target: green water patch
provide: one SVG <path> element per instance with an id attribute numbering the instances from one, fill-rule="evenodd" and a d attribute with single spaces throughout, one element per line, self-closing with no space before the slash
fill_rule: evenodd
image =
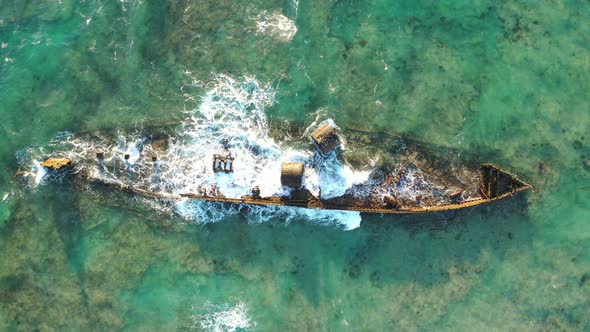
<path id="1" fill-rule="evenodd" d="M 21 201 L 16 206 L 12 217 L 2 229 L 0 245 L 5 258 L 0 261 L 2 274 L 0 283 L 3 301 L 1 306 L 7 327 L 21 330 L 33 328 L 70 328 L 74 326 L 85 327 L 86 308 L 82 304 L 82 295 L 76 275 L 69 267 L 66 249 L 67 248 L 61 240 L 52 217 L 47 215 L 43 201 L 33 199 L 28 202 Z"/>
<path id="2" fill-rule="evenodd" d="M 28 144 L 45 141 L 56 132 L 62 130 L 78 131 L 82 129 L 117 125 L 123 123 L 141 123 L 147 118 L 154 117 L 153 109 L 158 108 L 158 114 L 169 105 L 181 110 L 182 98 L 178 96 L 178 73 L 171 76 L 166 63 L 153 62 L 150 49 L 159 46 L 147 41 L 146 34 L 159 27 L 154 13 L 160 10 L 147 5 L 135 4 L 124 9 L 119 5 L 100 6 L 90 3 L 85 5 L 76 6 L 77 15 L 67 15 L 56 22 L 45 20 L 43 16 L 35 11 L 23 13 L 16 9 L 6 14 L 3 23 L 6 29 L 2 34 L 3 45 L 2 54 L 5 58 L 0 85 L 3 89 L 1 112 L 3 119 L 3 129 L 10 139 L 9 146 L 24 146 Z M 23 121 L 27 123 L 28 127 L 20 128 Z M 174 72 L 182 72 L 175 67 Z"/>
<path id="3" fill-rule="evenodd" d="M 529 212 L 532 224 L 524 231 L 533 233 L 529 243 L 523 246 L 519 236 L 523 234 L 512 233 L 512 239 L 518 240 L 519 245 L 506 251 L 498 267 L 483 276 L 481 287 L 465 300 L 453 305 L 443 323 L 451 328 L 469 325 L 475 328 L 497 323 L 498 317 L 502 317 L 504 328 L 528 329 L 533 330 L 543 327 L 556 330 L 575 330 L 578 326 L 587 326 L 588 320 L 584 314 L 584 308 L 588 305 L 587 268 L 589 261 L 587 241 L 590 235 L 586 226 L 575 221 L 588 220 L 588 199 L 578 195 L 579 180 L 584 179 L 575 170 L 560 179 L 559 186 L 544 196 L 544 200 L 530 205 Z"/>

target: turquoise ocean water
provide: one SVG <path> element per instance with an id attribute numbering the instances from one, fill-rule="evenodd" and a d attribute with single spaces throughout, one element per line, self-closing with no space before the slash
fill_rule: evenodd
<path id="1" fill-rule="evenodd" d="M 507 331 L 582 331 L 590 329 L 590 45 L 590 3 L 579 1 L 534 1 L 246 0 L 158 1 L 154 0 L 0 1 L 0 330 L 30 330 L 337 331 Z M 531 183 L 537 190 L 505 201 L 447 215 L 405 216 L 363 216 L 360 227 L 348 231 L 307 218 L 259 220 L 238 214 L 192 220 L 154 209 L 152 202 L 133 199 L 119 193 L 70 190 L 58 183 L 27 189 L 11 181 L 21 157 L 31 149 L 41 149 L 59 133 L 179 123 L 203 108 L 204 99 L 223 79 L 238 83 L 256 82 L 270 91 L 262 107 L 271 137 L 284 138 L 285 129 L 302 132 L 317 116 L 333 119 L 339 126 L 403 134 L 503 167 Z"/>

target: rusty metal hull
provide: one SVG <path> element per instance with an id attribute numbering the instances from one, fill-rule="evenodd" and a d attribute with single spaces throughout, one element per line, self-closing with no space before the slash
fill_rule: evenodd
<path id="1" fill-rule="evenodd" d="M 402 207 L 372 206 L 356 200 L 349 199 L 345 196 L 326 200 L 320 199 L 304 189 L 294 191 L 290 196 L 281 196 L 259 197 L 248 195 L 237 198 L 231 198 L 220 196 L 213 196 L 190 193 L 175 194 L 162 192 L 155 192 L 121 184 L 104 182 L 99 179 L 90 177 L 83 173 L 77 173 L 78 177 L 87 181 L 104 185 L 128 193 L 151 198 L 178 201 L 184 199 L 241 205 L 270 206 L 280 206 L 315 209 L 350 211 L 356 211 L 364 213 L 391 214 L 418 214 L 457 210 L 476 206 L 510 197 L 519 192 L 532 189 L 531 185 L 511 174 L 503 171 L 491 164 L 482 164 L 479 170 L 480 174 L 479 192 L 481 197 L 448 204 L 432 206 L 421 206 L 406 208 Z"/>
<path id="2" fill-rule="evenodd" d="M 117 181 L 99 176 L 90 169 L 99 165 L 104 168 L 105 151 L 111 146 L 106 143 L 99 146 L 98 151 L 88 152 L 88 156 L 73 155 L 75 160 L 64 159 L 60 152 L 53 153 L 42 165 L 54 172 L 69 172 L 80 181 L 98 184 L 135 195 L 173 201 L 186 199 L 230 204 L 262 206 L 282 206 L 315 209 L 357 211 L 364 213 L 399 214 L 427 213 L 462 209 L 503 199 L 532 188 L 529 184 L 513 175 L 490 164 L 475 165 L 459 158 L 460 153 L 400 136 L 383 133 L 367 132 L 354 129 L 346 129 L 341 131 L 347 139 L 347 151 L 333 151 L 329 153 L 339 153 L 353 166 L 360 168 L 373 163 L 373 156 L 378 155 L 383 161 L 371 167 L 372 172 L 367 181 L 348 188 L 345 193 L 337 197 L 323 199 L 304 188 L 293 189 L 288 196 L 261 197 L 257 187 L 253 188 L 251 195 L 245 195 L 238 198 L 224 196 L 214 188 L 200 188 L 195 192 L 178 193 L 157 191 L 130 181 Z M 149 166 L 165 157 L 167 146 L 166 134 L 158 136 L 152 134 L 146 135 L 145 148 L 137 162 L 147 166 L 133 176 L 143 176 L 144 172 L 149 173 Z M 85 134 L 84 140 L 102 140 L 110 135 Z M 422 187 L 428 184 L 428 191 Z M 214 171 L 216 166 L 214 157 Z"/>

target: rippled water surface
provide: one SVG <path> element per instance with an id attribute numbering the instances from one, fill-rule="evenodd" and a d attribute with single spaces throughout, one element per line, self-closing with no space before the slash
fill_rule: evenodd
<path id="1" fill-rule="evenodd" d="M 455 330 L 581 331 L 590 329 L 590 77 L 590 5 L 580 1 L 450 1 L 328 0 L 162 1 L 122 0 L 0 1 L 0 252 L 0 330 L 77 330 L 292 331 Z M 180 140 L 171 146 L 197 162 L 219 141 L 200 136 L 205 129 L 228 136 L 271 157 L 267 166 L 243 150 L 251 175 L 263 179 L 277 173 L 277 164 L 283 157 L 306 158 L 295 148 L 308 126 L 330 118 L 343 128 L 390 132 L 449 149 L 474 162 L 490 162 L 521 176 L 535 187 L 535 192 L 455 213 L 414 216 L 390 216 L 263 210 L 245 214 L 216 206 L 184 205 L 171 212 L 156 200 L 136 198 L 104 188 L 86 190 L 67 180 L 52 182 L 37 178 L 40 185 L 26 186 L 12 180 L 14 174 L 30 156 L 45 152 L 53 141 L 71 134 L 107 129 L 133 134 L 137 128 L 172 126 Z M 172 184 L 190 186 L 195 165 L 169 175 Z M 342 183 L 355 178 L 342 167 Z"/>

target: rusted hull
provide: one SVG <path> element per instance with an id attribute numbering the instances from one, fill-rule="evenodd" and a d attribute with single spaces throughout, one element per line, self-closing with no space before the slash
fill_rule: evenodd
<path id="1" fill-rule="evenodd" d="M 178 201 L 183 199 L 241 205 L 270 206 L 280 206 L 315 209 L 350 211 L 356 211 L 364 213 L 391 214 L 418 214 L 457 210 L 472 207 L 510 197 L 519 192 L 532 189 L 531 185 L 513 175 L 503 171 L 490 164 L 483 164 L 480 168 L 480 190 L 482 197 L 449 204 L 433 206 L 423 206 L 408 208 L 401 208 L 378 206 L 367 206 L 359 205 L 359 202 L 351 201 L 347 204 L 341 204 L 347 200 L 341 197 L 334 199 L 323 200 L 314 196 L 304 189 L 294 191 L 291 196 L 274 196 L 266 197 L 244 196 L 240 198 L 231 198 L 220 196 L 212 196 L 189 193 L 176 194 L 150 191 L 116 183 L 108 183 L 81 173 L 77 175 L 86 181 L 101 184 L 125 192 L 150 198 Z"/>
<path id="2" fill-rule="evenodd" d="M 507 198 L 521 191 L 532 189 L 529 184 L 491 164 L 484 164 L 477 167 L 458 159 L 459 154 L 450 150 L 420 143 L 410 139 L 385 133 L 373 133 L 350 129 L 346 129 L 347 147 L 346 151 L 339 150 L 340 138 L 323 127 L 311 136 L 315 145 L 320 147 L 323 159 L 327 153 L 347 160 L 353 168 L 366 169 L 366 165 L 371 165 L 369 178 L 365 182 L 353 184 L 337 197 L 325 198 L 331 195 L 312 194 L 301 181 L 304 171 L 303 163 L 283 163 L 282 172 L 274 181 L 291 188 L 289 196 L 262 196 L 258 183 L 254 183 L 250 195 L 247 190 L 230 197 L 224 196 L 214 185 L 190 186 L 192 192 L 178 193 L 177 187 L 154 190 L 162 186 L 152 186 L 144 181 L 140 185 L 137 180 L 146 180 L 155 175 L 156 163 L 165 169 L 174 163 L 167 162 L 168 139 L 154 135 L 146 135 L 131 166 L 129 154 L 113 148 L 113 141 L 108 139 L 109 135 L 83 135 L 83 142 L 93 142 L 91 151 L 79 152 L 56 151 L 40 165 L 53 172 L 68 172 L 79 181 L 99 184 L 136 195 L 173 201 L 192 200 L 256 206 L 282 206 L 315 209 L 357 211 L 364 213 L 395 214 L 427 213 L 463 209 Z M 219 174 L 232 177 L 234 158 L 228 150 L 227 154 L 213 154 L 213 177 Z M 374 156 L 379 156 L 381 161 L 374 164 Z M 308 164 L 319 169 L 321 165 L 312 163 Z"/>

